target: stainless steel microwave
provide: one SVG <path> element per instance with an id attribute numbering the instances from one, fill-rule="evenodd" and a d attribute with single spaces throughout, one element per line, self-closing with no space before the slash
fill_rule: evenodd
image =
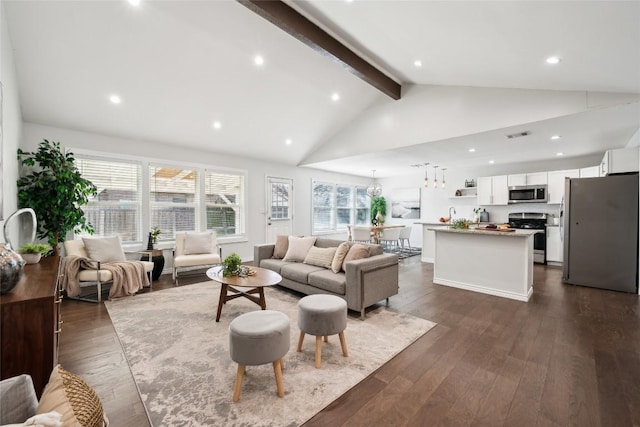
<path id="1" fill-rule="evenodd" d="M 535 202 L 542 203 L 546 203 L 548 198 L 547 185 L 529 185 L 525 186 L 513 186 L 509 187 L 509 203 L 530 203 Z"/>

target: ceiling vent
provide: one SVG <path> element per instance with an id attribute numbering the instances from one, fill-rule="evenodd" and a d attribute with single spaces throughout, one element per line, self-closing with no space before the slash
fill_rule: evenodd
<path id="1" fill-rule="evenodd" d="M 512 139 L 526 136 L 530 135 L 531 132 L 527 131 L 522 131 L 524 132 L 513 133 L 515 134 L 509 134 L 505 136 L 509 139 Z"/>

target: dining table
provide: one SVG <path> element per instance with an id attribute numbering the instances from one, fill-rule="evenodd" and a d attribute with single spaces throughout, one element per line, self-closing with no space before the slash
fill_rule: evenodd
<path id="1" fill-rule="evenodd" d="M 379 244 L 380 238 L 384 230 L 394 228 L 401 228 L 405 225 L 400 225 L 394 224 L 396 225 L 379 225 L 365 226 L 357 225 L 358 227 L 362 227 L 369 228 L 371 232 L 372 243 Z M 351 241 L 352 237 L 351 229 L 355 225 L 350 225 L 346 228 L 348 228 L 348 240 Z"/>

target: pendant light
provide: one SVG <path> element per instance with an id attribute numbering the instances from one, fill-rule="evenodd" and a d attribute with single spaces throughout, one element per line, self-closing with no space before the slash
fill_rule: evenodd
<path id="1" fill-rule="evenodd" d="M 425 170 L 424 187 L 427 188 L 429 187 L 428 170 L 428 165 L 431 163 L 424 163 Z"/>
<path id="2" fill-rule="evenodd" d="M 434 165 L 434 179 L 433 188 L 436 189 L 438 188 L 437 172 L 437 168 L 440 166 Z"/>
<path id="3" fill-rule="evenodd" d="M 445 189 L 445 174 L 446 168 L 443 168 L 442 171 L 442 181 L 441 188 L 444 189 Z"/>
<path id="4" fill-rule="evenodd" d="M 370 197 L 376 197 L 380 196 L 382 192 L 382 188 L 380 184 L 375 180 L 375 170 L 372 170 L 372 181 L 367 188 L 367 195 Z"/>

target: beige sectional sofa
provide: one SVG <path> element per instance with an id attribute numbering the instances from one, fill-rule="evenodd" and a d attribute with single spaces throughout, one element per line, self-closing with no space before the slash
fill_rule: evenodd
<path id="1" fill-rule="evenodd" d="M 390 297 L 398 293 L 398 256 L 394 254 L 384 254 L 380 245 L 369 245 L 369 257 L 350 261 L 344 263 L 345 271 L 334 273 L 330 268 L 273 258 L 275 244 L 263 244 L 254 246 L 254 265 L 277 272 L 282 276 L 281 286 L 306 294 L 330 294 L 339 296 L 346 300 L 349 309 L 360 312 L 362 320 L 365 316 L 365 308 Z M 313 246 L 320 248 L 338 247 L 343 242 L 339 240 L 321 238 L 317 238 Z"/>

